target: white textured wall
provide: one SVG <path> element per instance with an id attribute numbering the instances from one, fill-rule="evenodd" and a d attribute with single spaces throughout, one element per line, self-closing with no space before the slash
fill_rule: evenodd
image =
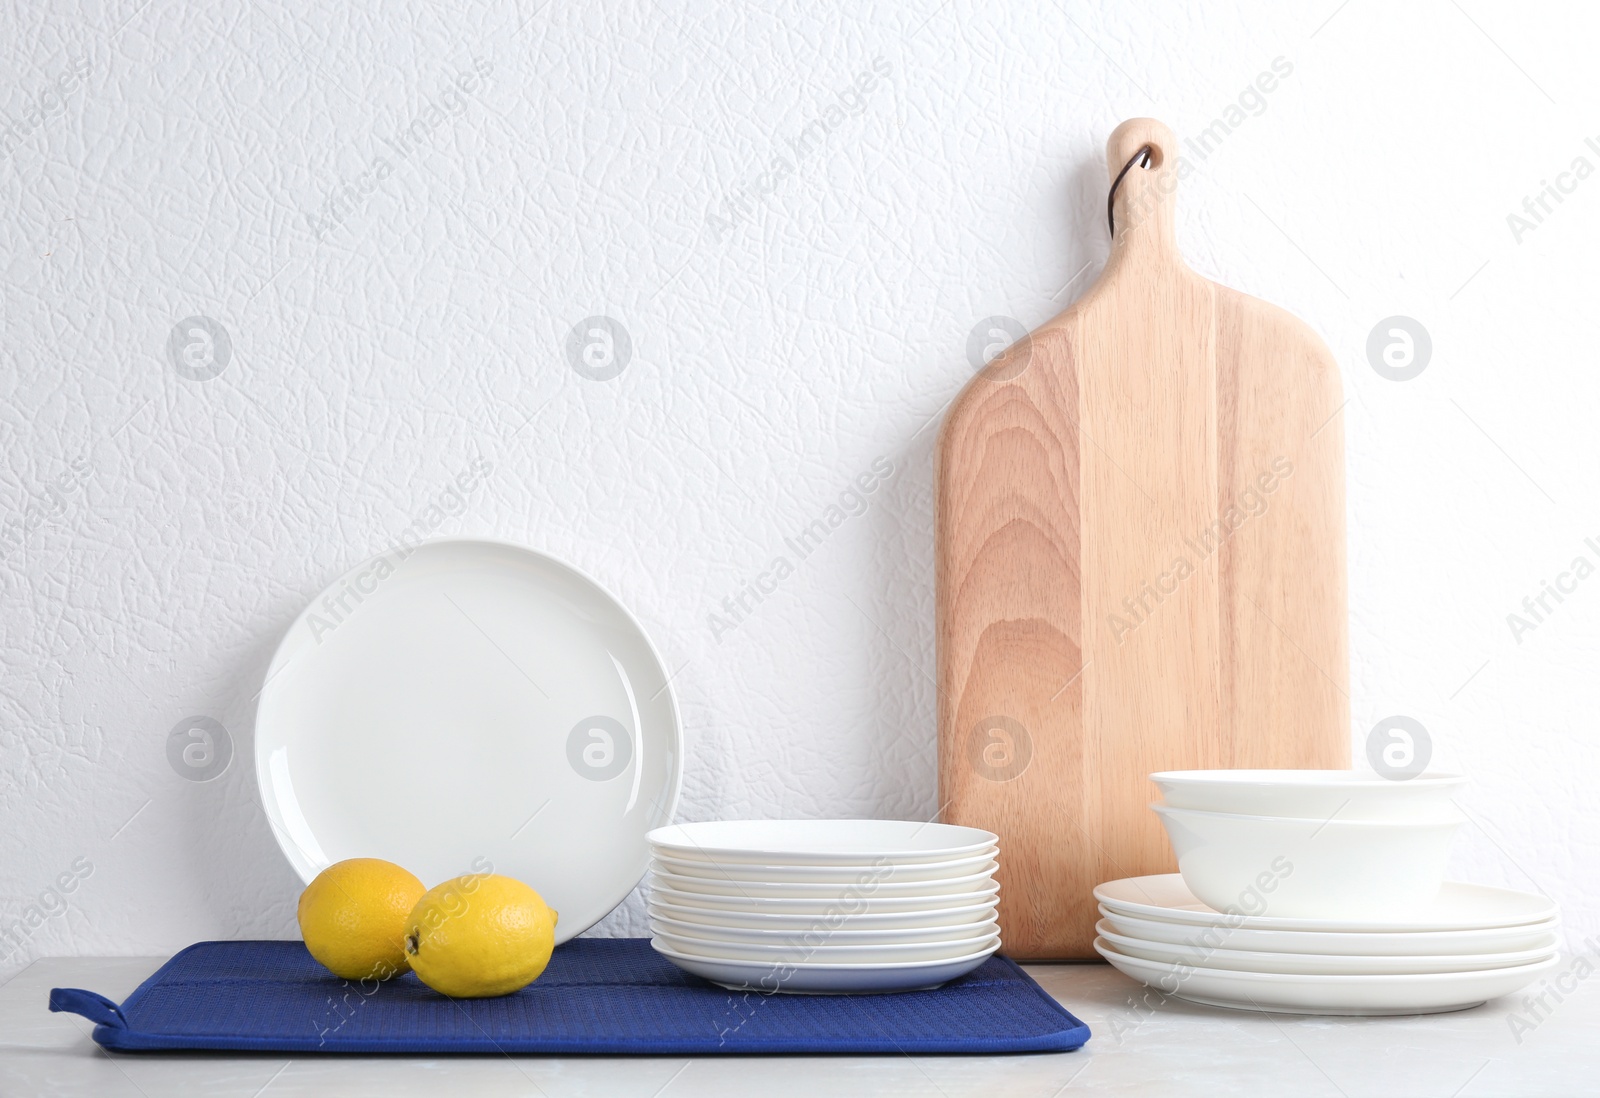
<path id="1" fill-rule="evenodd" d="M 1594 246 L 1600 176 L 1557 176 L 1579 159 L 1600 168 L 1595 19 L 1568 5 L 1257 3 L 1190 5 L 907 3 L 723 7 L 677 0 L 587 5 L 385 1 L 358 12 L 298 1 L 12 3 L 0 14 L 4 359 L 0 375 L 0 688 L 0 930 L 19 924 L 0 971 L 45 953 L 167 951 L 199 938 L 291 934 L 297 887 L 258 810 L 250 757 L 254 694 L 278 637 L 311 594 L 415 523 L 523 541 L 567 558 L 603 580 L 644 620 L 673 668 L 689 736 L 683 815 L 913 815 L 935 810 L 930 421 L 969 375 L 968 332 L 992 314 L 1036 325 L 1081 292 L 1105 257 L 1103 139 L 1123 117 L 1151 113 L 1191 137 L 1243 102 L 1180 194 L 1181 240 L 1196 269 L 1303 315 L 1337 353 L 1348 389 L 1354 744 L 1392 713 L 1422 722 L 1439 763 L 1476 778 L 1455 870 L 1471 879 L 1549 890 L 1577 933 L 1598 932 L 1595 715 L 1600 579 L 1586 579 L 1520 637 L 1506 618 L 1581 555 L 1600 563 Z M 861 473 L 874 478 L 867 508 L 724 628 L 714 620 Z M 236 757 L 215 781 L 189 782 L 167 761 L 167 733 L 191 714 L 222 722 Z M 1388 380 L 1368 364 L 1368 332 L 1393 314 L 1415 318 L 1432 336 L 1432 360 L 1412 381 Z M 620 376 L 593 381 L 569 363 L 567 332 L 591 315 L 615 318 L 633 351 Z M 168 351 L 177 322 L 208 316 L 232 343 L 222 373 L 204 381 L 205 355 Z M 1546 182 L 1571 188 L 1531 229 L 1507 222 Z M 429 509 L 479 459 L 493 466 L 460 507 Z M 1280 57 L 1293 71 L 1259 99 L 1246 90 Z M 639 930 L 636 900 L 606 927 Z"/>

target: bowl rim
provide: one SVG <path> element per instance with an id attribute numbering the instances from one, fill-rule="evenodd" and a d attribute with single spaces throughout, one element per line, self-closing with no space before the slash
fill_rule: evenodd
<path id="1" fill-rule="evenodd" d="M 1365 829 L 1418 830 L 1455 829 L 1467 820 L 1458 808 L 1453 818 L 1432 820 L 1362 820 L 1330 818 L 1323 820 L 1313 817 L 1290 817 L 1228 812 L 1187 808 L 1152 802 L 1148 807 L 1160 816 L 1200 816 L 1232 821 L 1249 821 L 1258 823 L 1285 824 L 1316 827 L 1319 831 L 1326 828 L 1361 830 Z"/>
<path id="2" fill-rule="evenodd" d="M 1303 790 L 1310 788 L 1373 790 L 1380 789 L 1439 789 L 1466 785 L 1469 780 L 1464 774 L 1442 771 L 1427 771 L 1403 780 L 1390 779 L 1374 772 L 1355 770 L 1305 769 L 1200 769 L 1159 771 L 1147 775 L 1152 782 L 1192 786 L 1219 786 L 1231 784 L 1265 789 L 1272 788 Z"/>

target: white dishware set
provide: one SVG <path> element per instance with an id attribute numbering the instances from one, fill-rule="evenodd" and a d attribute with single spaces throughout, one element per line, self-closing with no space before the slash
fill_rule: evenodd
<path id="1" fill-rule="evenodd" d="M 649 832 L 653 885 L 648 896 L 653 947 L 679 967 L 726 987 L 766 992 L 829 993 L 900 991 L 934 987 L 974 970 L 1000 947 L 997 907 L 998 840 L 992 832 L 943 824 L 876 820 L 824 820 L 816 821 L 720 821 L 660 827 Z"/>
<path id="2" fill-rule="evenodd" d="M 1126 975 L 1179 998 L 1212 1005 L 1286 1013 L 1366 1015 L 1433 1013 L 1467 1008 L 1523 988 L 1557 964 L 1559 914 L 1545 896 L 1443 880 L 1451 838 L 1465 818 L 1452 799 L 1466 782 L 1460 776 L 1426 773 L 1402 781 L 1351 771 L 1213 770 L 1153 773 L 1166 802 L 1152 806 L 1167 830 L 1181 872 L 1111 881 L 1098 887 L 1097 951 Z"/>
<path id="3" fill-rule="evenodd" d="M 559 945 L 598 923 L 653 869 L 650 913 L 655 947 L 679 966 L 725 985 L 800 992 L 888 991 L 936 986 L 975 969 L 998 949 L 997 837 L 989 831 L 931 823 L 887 821 L 735 821 L 669 827 L 682 784 L 682 731 L 667 669 L 636 619 L 599 584 L 565 563 L 525 547 L 485 539 L 449 538 L 396 549 L 352 567 L 316 598 L 288 629 L 266 674 L 255 724 L 256 771 L 266 817 L 289 862 L 307 884 L 328 865 L 349 857 L 383 857 L 435 882 L 466 873 L 502 873 L 533 885 L 560 914 L 554 938 Z"/>
<path id="4" fill-rule="evenodd" d="M 263 805 L 278 842 L 303 881 L 347 856 L 387 857 L 434 881 L 469 872 L 498 872 L 532 883 L 561 914 L 555 940 L 562 943 L 600 921 L 651 870 L 649 909 L 654 948 L 681 967 L 725 986 L 797 993 L 887 991 L 933 987 L 972 971 L 999 949 L 996 835 L 970 827 L 899 821 L 727 821 L 669 826 L 681 786 L 682 734 L 667 668 L 637 622 L 616 599 L 573 567 L 521 546 L 464 537 L 408 546 L 354 567 L 322 593 L 289 628 L 266 675 L 255 725 L 255 758 Z M 1100 885 L 1096 950 L 1130 976 L 1195 1002 L 1290 1012 L 1374 1014 L 1456 1010 L 1522 988 L 1556 964 L 1558 912 L 1543 896 L 1442 881 L 1450 839 L 1463 820 L 1452 800 L 1464 779 L 1427 773 L 1402 781 L 1336 771 L 1196 771 L 1153 774 L 1166 800 L 1157 806 L 1181 872 Z"/>

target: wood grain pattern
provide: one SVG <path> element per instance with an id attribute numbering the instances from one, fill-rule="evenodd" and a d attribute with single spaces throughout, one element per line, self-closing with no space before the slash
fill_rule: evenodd
<path id="1" fill-rule="evenodd" d="M 1008 954 L 1023 958 L 1093 957 L 1094 886 L 1105 880 L 1175 868 L 1164 834 L 1147 804 L 1159 796 L 1146 775 L 1161 769 L 1226 766 L 1344 767 L 1349 762 L 1341 401 L 1337 367 L 1317 336 L 1283 311 L 1206 280 L 1183 265 L 1173 232 L 1177 142 L 1161 123 L 1138 118 L 1120 126 L 1107 146 L 1113 175 L 1146 142 L 1157 150 L 1153 164 L 1128 173 L 1117 198 L 1118 234 L 1101 278 L 1077 303 L 993 360 L 956 399 L 942 429 L 936 478 L 941 801 L 945 820 L 990 828 L 1001 836 L 1001 924 Z"/>

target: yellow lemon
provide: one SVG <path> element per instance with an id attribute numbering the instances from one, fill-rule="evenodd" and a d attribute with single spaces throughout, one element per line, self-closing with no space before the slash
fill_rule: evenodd
<path id="1" fill-rule="evenodd" d="M 376 858 L 355 858 L 336 863 L 323 870 L 302 893 L 296 912 L 303 939 L 312 956 L 336 975 L 349 980 L 385 979 L 404 973 L 409 967 L 405 947 L 408 915 L 426 889 L 420 880 L 401 866 Z"/>
<path id="2" fill-rule="evenodd" d="M 534 889 L 512 878 L 490 874 L 469 874 L 446 882 L 426 892 L 409 914 L 406 950 L 412 970 L 425 985 L 452 998 L 477 998 L 508 994 L 531 984 L 545 969 L 552 953 L 557 915 Z"/>

